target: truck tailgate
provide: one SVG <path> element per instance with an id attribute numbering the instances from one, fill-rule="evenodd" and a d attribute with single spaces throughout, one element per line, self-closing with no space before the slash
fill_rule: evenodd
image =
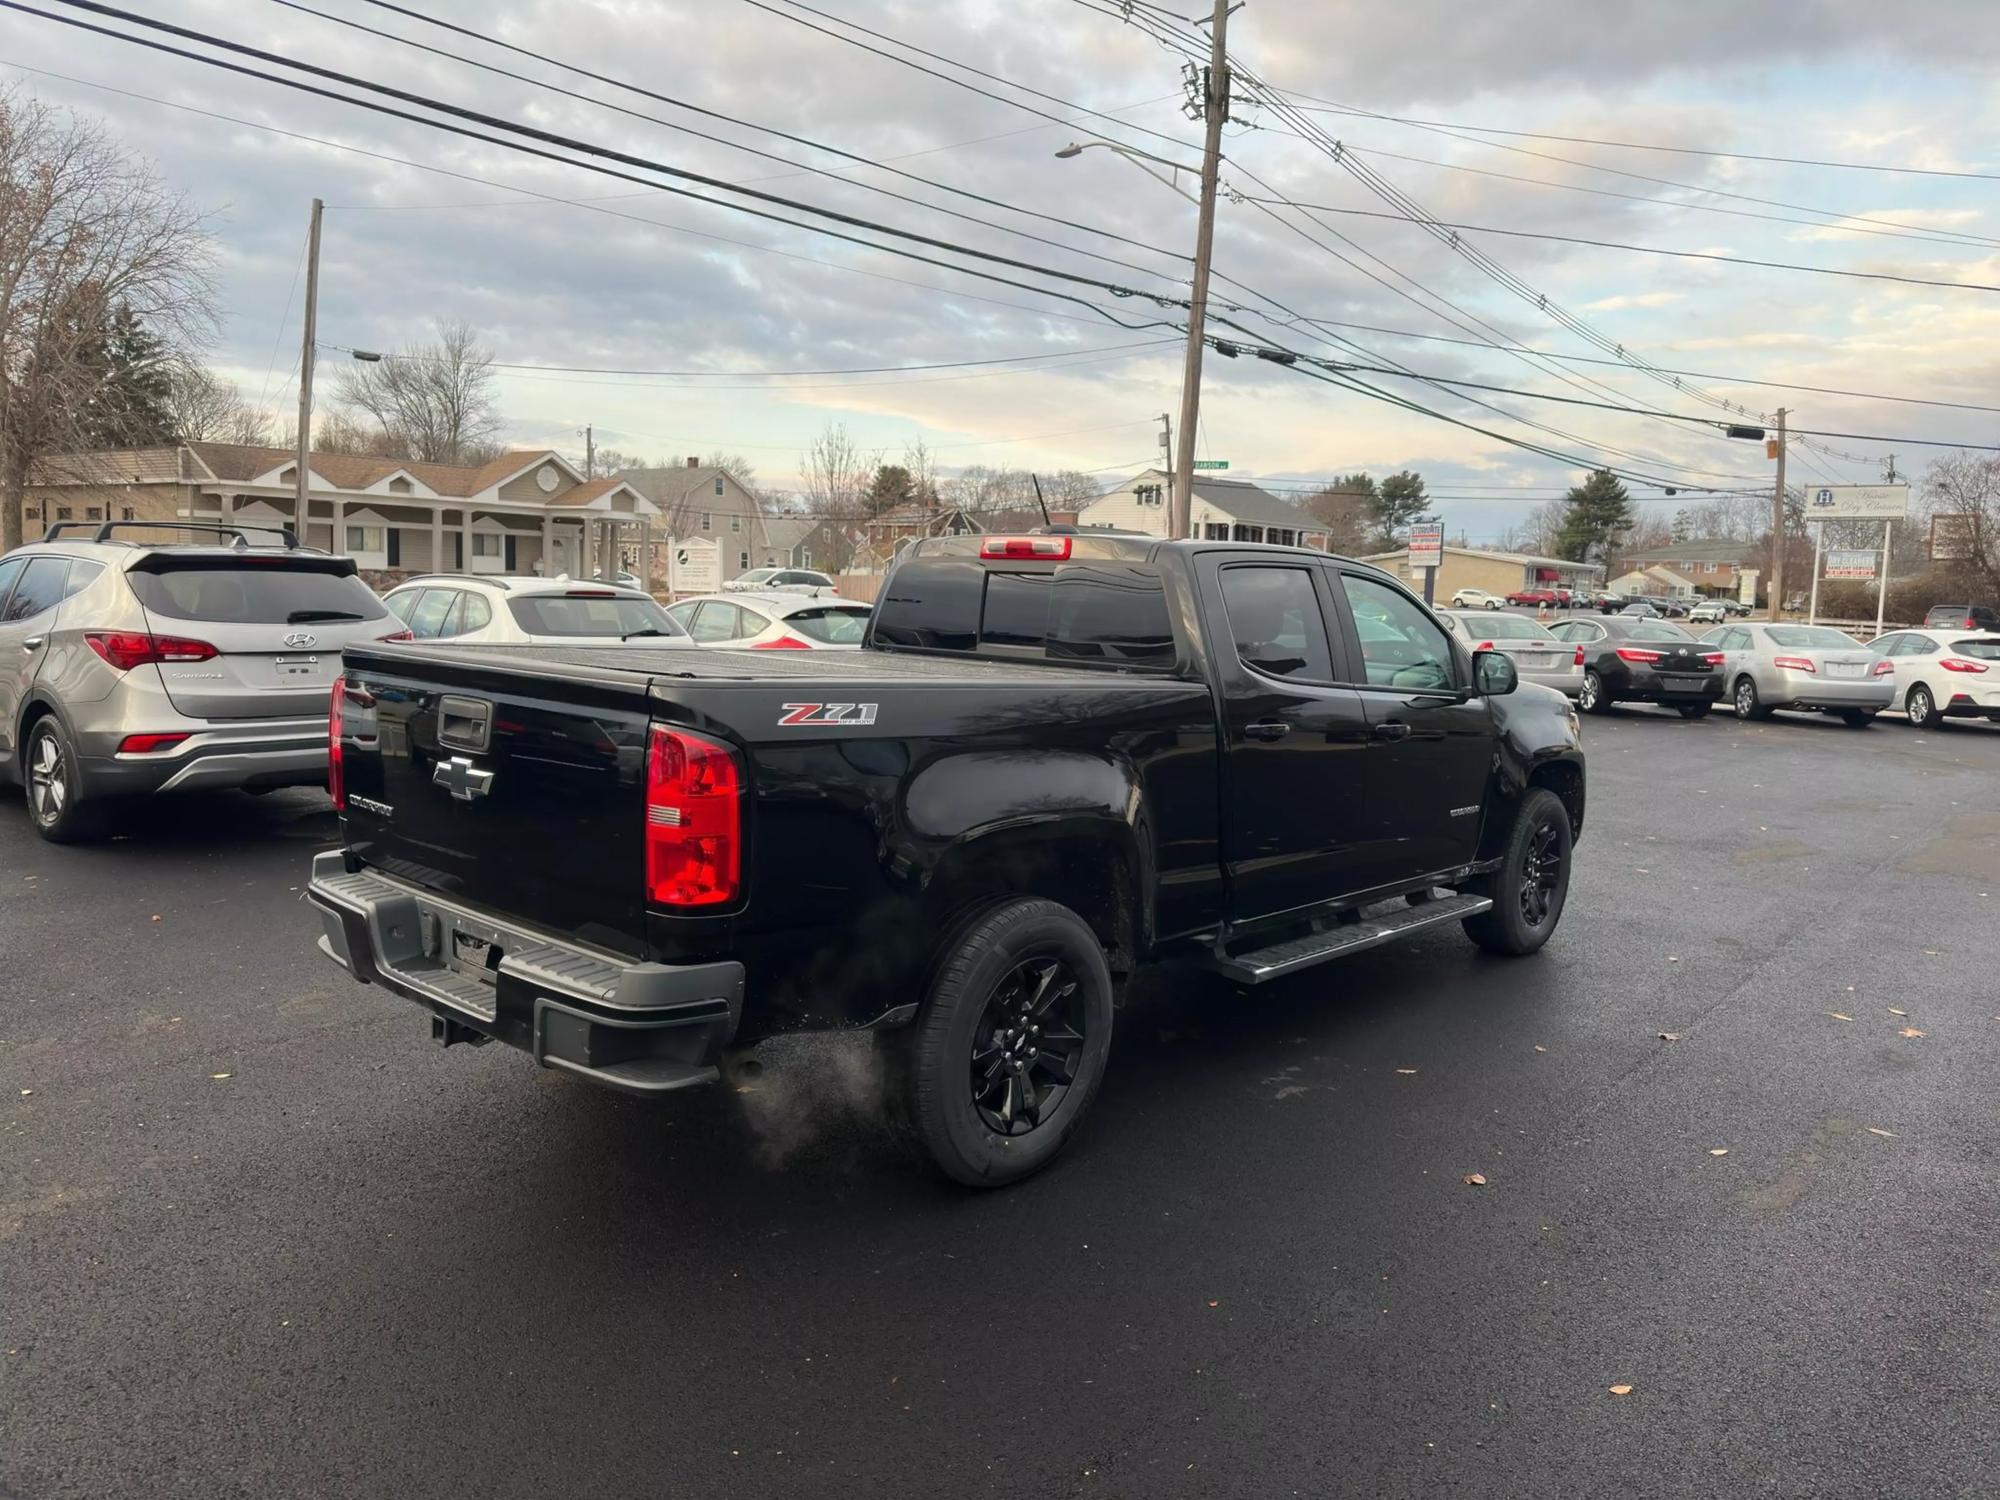
<path id="1" fill-rule="evenodd" d="M 347 659 L 343 743 L 347 839 L 350 850 L 375 869 L 478 908 L 617 953 L 636 955 L 643 949 L 644 778 L 649 678 L 644 672 L 591 672 L 512 659 L 479 664 L 468 650 L 437 656 L 411 648 Z"/>

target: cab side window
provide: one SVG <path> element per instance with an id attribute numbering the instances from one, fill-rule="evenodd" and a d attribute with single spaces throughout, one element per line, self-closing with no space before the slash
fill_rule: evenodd
<path id="1" fill-rule="evenodd" d="M 1445 632 L 1422 609 L 1400 591 L 1372 579 L 1343 574 L 1341 580 L 1354 622 L 1368 685 L 1415 691 L 1450 691 L 1454 685 L 1451 647 Z"/>
<path id="2" fill-rule="evenodd" d="M 1324 618 L 1312 573 L 1304 567 L 1243 566 L 1223 568 L 1220 577 L 1221 593 L 1237 655 L 1244 664 L 1270 676 L 1330 683 L 1334 674 Z"/>

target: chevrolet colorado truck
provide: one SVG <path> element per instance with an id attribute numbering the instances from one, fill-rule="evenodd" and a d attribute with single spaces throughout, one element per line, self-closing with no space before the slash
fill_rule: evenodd
<path id="1" fill-rule="evenodd" d="M 1497 954 L 1535 953 L 1560 921 L 1586 801 L 1576 715 L 1561 694 L 1520 682 L 1504 653 L 1471 653 L 1400 582 L 1365 564 L 1304 549 L 1054 531 L 919 540 L 886 576 L 864 649 L 844 654 L 617 647 L 350 645 L 331 702 L 331 763 L 345 846 L 316 857 L 308 896 L 324 920 L 320 948 L 352 976 L 420 1004 L 443 1043 L 500 1040 L 595 1084 L 646 1095 L 711 1082 L 740 1051 L 783 1031 L 871 1028 L 916 1132 L 943 1172 L 973 1186 L 1013 1182 L 1045 1164 L 1079 1128 L 1104 1075 L 1121 984 L 1143 962 L 1192 961 L 1249 986 L 1449 922 Z"/>

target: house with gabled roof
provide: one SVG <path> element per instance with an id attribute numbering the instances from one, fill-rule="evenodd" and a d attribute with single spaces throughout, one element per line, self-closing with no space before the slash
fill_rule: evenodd
<path id="1" fill-rule="evenodd" d="M 1325 527 L 1301 509 L 1248 481 L 1197 475 L 1193 480 L 1190 512 L 1191 536 L 1204 539 L 1245 541 L 1327 548 Z M 1108 527 L 1168 536 L 1172 477 L 1167 471 L 1156 468 L 1143 471 L 1084 507 L 1078 513 L 1077 524 L 1082 527 Z"/>
<path id="2" fill-rule="evenodd" d="M 62 521 L 180 521 L 264 527 L 292 526 L 304 544 L 352 556 L 363 571 L 387 579 L 423 572 L 588 574 L 612 559 L 632 559 L 660 534 L 661 509 L 635 486 L 618 477 L 590 479 L 554 449 L 513 450 L 479 466 L 446 465 L 358 455 L 308 454 L 306 514 L 300 515 L 295 452 L 263 446 L 199 442 L 174 446 L 53 456 L 37 466 L 26 495 L 25 535 Z"/>

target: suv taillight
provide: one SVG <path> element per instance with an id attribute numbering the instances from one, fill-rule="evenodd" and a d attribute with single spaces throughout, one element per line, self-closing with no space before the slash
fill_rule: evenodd
<path id="1" fill-rule="evenodd" d="M 193 639 L 133 632 L 92 632 L 85 632 L 85 641 L 97 655 L 118 670 L 128 671 L 145 664 L 171 662 L 198 662 L 214 658 L 219 652 L 211 644 Z"/>
<path id="2" fill-rule="evenodd" d="M 656 725 L 650 731 L 647 762 L 645 844 L 647 897 L 652 904 L 676 907 L 718 906 L 735 901 L 741 886 L 743 780 L 740 761 L 729 745 L 685 730 Z"/>
<path id="3" fill-rule="evenodd" d="M 345 812 L 347 805 L 344 780 L 343 731 L 343 709 L 347 686 L 344 676 L 338 676 L 333 681 L 330 698 L 327 786 L 336 809 Z"/>

